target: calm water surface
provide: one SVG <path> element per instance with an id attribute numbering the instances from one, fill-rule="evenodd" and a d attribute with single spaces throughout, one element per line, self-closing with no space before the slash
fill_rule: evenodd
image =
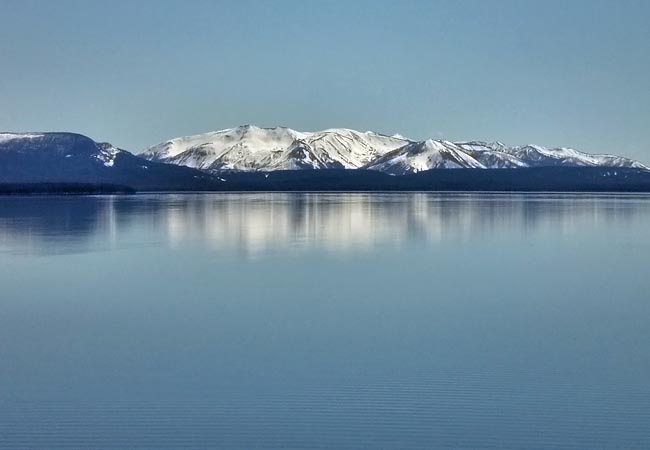
<path id="1" fill-rule="evenodd" d="M 317 194 L 190 194 L 93 197 L 0 197 L 0 449 L 401 449 L 650 449 L 650 195 Z"/>

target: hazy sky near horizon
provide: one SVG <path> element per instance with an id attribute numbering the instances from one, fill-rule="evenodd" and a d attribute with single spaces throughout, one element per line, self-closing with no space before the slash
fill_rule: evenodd
<path id="1" fill-rule="evenodd" d="M 275 1 L 71 1 L 0 0 L 0 131 L 76 131 L 136 152 L 169 138 L 251 123 L 262 126 L 282 125 L 301 130 L 343 127 L 424 138 L 499 140 L 511 144 L 534 143 L 551 146 L 570 146 L 590 152 L 612 152 L 650 162 L 650 6 L 649 0 L 484 1 L 281 0 Z"/>

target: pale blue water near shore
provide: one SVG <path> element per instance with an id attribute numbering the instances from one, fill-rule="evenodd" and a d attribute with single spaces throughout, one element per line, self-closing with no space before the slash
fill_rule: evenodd
<path id="1" fill-rule="evenodd" d="M 650 440 L 650 195 L 464 194 L 202 194 L 111 197 L 0 197 L 0 449 L 649 449 Z"/>

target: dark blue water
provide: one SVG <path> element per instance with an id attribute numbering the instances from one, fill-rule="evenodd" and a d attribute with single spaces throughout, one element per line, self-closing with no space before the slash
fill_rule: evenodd
<path id="1" fill-rule="evenodd" d="M 590 449 L 650 449 L 650 195 L 322 194 L 212 194 L 109 197 L 0 197 L 0 449 Z"/>

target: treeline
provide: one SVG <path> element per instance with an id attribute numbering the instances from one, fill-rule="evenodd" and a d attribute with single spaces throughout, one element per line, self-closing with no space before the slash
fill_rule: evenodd
<path id="1" fill-rule="evenodd" d="M 212 174 L 202 173 L 200 179 L 194 176 L 168 180 L 164 177 L 145 183 L 140 180 L 137 191 L 165 191 L 169 192 L 192 191 L 222 192 L 227 191 L 502 191 L 607 192 L 650 192 L 650 171 L 639 169 L 609 167 L 539 167 L 535 168 L 501 169 L 437 169 L 401 176 L 393 176 L 379 172 L 359 169 L 355 170 L 334 169 L 263 172 L 223 172 Z M 120 184 L 64 182 L 38 182 L 34 183 L 0 183 L 0 195 L 23 194 L 128 194 L 136 192 L 135 188 Z"/>
<path id="2" fill-rule="evenodd" d="M 392 176 L 384 173 L 359 169 L 353 170 L 323 170 L 281 171 L 265 173 L 231 173 L 223 172 L 218 175 L 225 180 L 218 186 L 219 190 L 258 191 L 496 191 L 501 192 L 524 191 L 530 192 L 541 191 L 566 192 L 650 192 L 650 171 L 638 169 L 607 167 L 539 167 L 534 168 L 500 169 L 436 169 L 400 176 Z"/>
<path id="3" fill-rule="evenodd" d="M 39 194 L 59 194 L 82 195 L 105 194 L 131 194 L 136 192 L 133 188 L 126 186 L 110 184 L 74 183 L 0 183 L 0 195 L 16 195 Z"/>

